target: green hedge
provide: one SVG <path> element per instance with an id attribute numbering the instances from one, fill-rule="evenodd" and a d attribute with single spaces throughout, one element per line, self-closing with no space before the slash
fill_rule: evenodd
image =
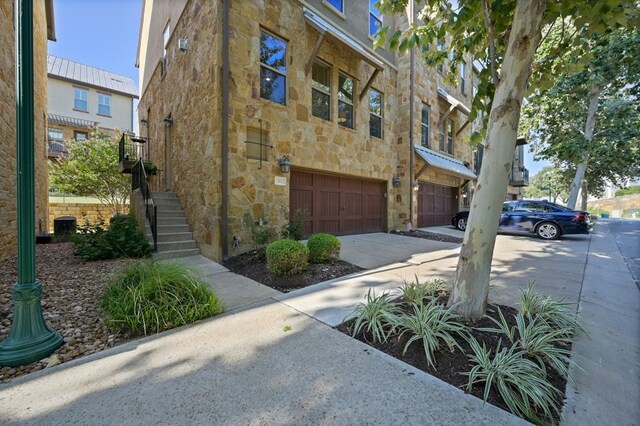
<path id="1" fill-rule="evenodd" d="M 339 258 L 341 243 L 339 239 L 333 235 L 324 233 L 313 234 L 308 240 L 307 245 L 309 249 L 309 258 L 312 263 L 322 263 L 333 262 Z"/>
<path id="2" fill-rule="evenodd" d="M 75 245 L 75 254 L 87 261 L 92 261 L 125 257 L 132 258 L 149 257 L 152 252 L 150 244 L 143 232 L 138 228 L 138 224 L 134 215 L 131 213 L 127 215 L 116 215 L 112 217 L 109 228 L 105 230 L 103 221 L 96 224 L 86 224 L 78 229 L 78 233 L 72 237 Z"/>
<path id="3" fill-rule="evenodd" d="M 273 242 L 267 246 L 266 251 L 267 269 L 272 273 L 276 275 L 289 275 L 299 273 L 307 269 L 308 265 L 309 249 L 301 242 L 288 239 L 284 239 Z"/>

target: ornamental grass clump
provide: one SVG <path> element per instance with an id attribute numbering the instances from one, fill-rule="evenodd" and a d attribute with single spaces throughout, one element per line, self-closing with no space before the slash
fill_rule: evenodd
<path id="1" fill-rule="evenodd" d="M 324 233 L 318 233 L 308 237 L 307 246 L 309 249 L 309 260 L 313 263 L 330 263 L 335 261 L 339 258 L 341 243 L 339 239 L 333 235 Z"/>
<path id="2" fill-rule="evenodd" d="M 578 320 L 576 312 L 576 304 L 560 300 L 556 300 L 533 291 L 534 283 L 530 282 L 526 290 L 522 291 L 522 294 L 518 303 L 520 313 L 527 317 L 537 320 L 546 324 L 551 328 L 555 330 L 560 330 L 565 336 L 570 337 L 576 333 L 585 331 Z"/>
<path id="3" fill-rule="evenodd" d="M 487 349 L 483 342 L 482 347 L 475 338 L 470 338 L 469 343 L 473 353 L 468 356 L 473 366 L 469 373 L 463 373 L 469 377 L 467 388 L 470 392 L 476 383 L 484 383 L 483 399 L 486 403 L 492 387 L 495 387 L 511 412 L 536 424 L 544 424 L 545 420 L 538 415 L 541 411 L 548 420 L 552 417 L 552 411 L 558 412 L 555 402 L 555 397 L 559 394 L 558 390 L 547 381 L 545 372 L 538 363 L 526 358 L 524 351 L 518 349 L 516 345 L 501 348 L 499 342 L 492 357 L 492 351 Z"/>
<path id="4" fill-rule="evenodd" d="M 147 335 L 194 322 L 223 312 L 223 306 L 208 285 L 187 268 L 176 264 L 141 261 L 128 268 L 113 282 L 108 286 L 102 304 L 106 312 L 108 325 L 117 331 L 134 335 Z"/>
<path id="5" fill-rule="evenodd" d="M 460 351 L 462 349 L 455 339 L 454 334 L 464 338 L 467 336 L 467 327 L 457 321 L 457 316 L 454 312 L 454 307 L 447 308 L 439 303 L 437 299 L 432 299 L 425 304 L 413 304 L 413 314 L 403 314 L 398 317 L 395 324 L 400 331 L 399 338 L 406 333 L 409 333 L 410 337 L 404 348 L 403 354 L 406 353 L 410 345 L 417 341 L 421 341 L 428 365 L 435 369 L 435 362 L 434 353 L 440 348 L 442 343 L 445 343 L 452 352 L 456 346 Z"/>
<path id="6" fill-rule="evenodd" d="M 361 331 L 365 331 L 365 339 L 367 334 L 372 336 L 373 342 L 384 342 L 393 331 L 397 316 L 402 311 L 386 292 L 379 296 L 375 296 L 375 291 L 369 289 L 366 298 L 366 303 L 360 303 L 354 312 L 355 316 L 355 320 L 352 330 L 352 336 L 358 335 Z"/>
<path id="7" fill-rule="evenodd" d="M 300 273 L 307 269 L 309 256 L 309 249 L 301 242 L 288 239 L 282 239 L 269 244 L 266 249 L 266 264 L 268 271 L 278 276 L 289 275 Z"/>
<path id="8" fill-rule="evenodd" d="M 409 304 L 423 304 L 426 299 L 430 299 L 438 297 L 443 292 L 446 290 L 446 282 L 439 279 L 434 279 L 428 280 L 422 283 L 419 280 L 417 274 L 415 276 L 415 281 L 409 282 L 404 281 L 402 286 L 400 287 L 404 301 Z"/>

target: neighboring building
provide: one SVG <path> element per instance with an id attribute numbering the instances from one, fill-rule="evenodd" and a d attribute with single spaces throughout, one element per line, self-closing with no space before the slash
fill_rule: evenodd
<path id="1" fill-rule="evenodd" d="M 310 212 L 307 232 L 330 232 L 338 235 L 406 229 L 409 223 L 414 227 L 449 224 L 453 214 L 465 206 L 465 186 L 475 179 L 472 148 L 462 140 L 469 135 L 468 117 L 471 100 L 471 68 L 462 64 L 456 86 L 449 86 L 440 72 L 423 64 L 419 50 L 415 55 L 415 79 L 411 80 L 410 54 L 372 48 L 372 35 L 381 24 L 404 29 L 409 24 L 407 16 L 383 17 L 367 1 L 297 0 L 230 2 L 228 35 L 230 72 L 228 110 L 223 112 L 223 1 L 179 0 L 144 0 L 137 60 L 142 88 L 138 111 L 142 136 L 147 138 L 151 159 L 162 169 L 161 189 L 177 192 L 193 234 L 205 256 L 220 260 L 229 251 L 231 243 L 243 234 L 243 217 L 247 213 L 280 228 L 300 208 Z M 228 188 L 228 230 L 223 227 L 222 187 Z M 228 163 L 223 165 L 223 151 L 228 144 Z M 222 166 L 228 167 L 228 181 L 223 180 Z M 448 48 L 447 40 L 435 48 Z M 292 170 L 285 173 L 287 160 Z"/>
<path id="2" fill-rule="evenodd" d="M 0 6 L 0 42 L 0 252 L 0 258 L 16 253 L 17 218 L 16 205 L 17 196 L 16 145 L 16 93 L 15 22 L 14 1 L 1 1 Z M 38 233 L 41 223 L 43 231 L 47 231 L 48 215 L 48 187 L 46 155 L 47 151 L 46 138 L 47 79 L 46 70 L 47 39 L 55 41 L 55 29 L 53 17 L 53 0 L 35 0 L 33 4 L 34 12 L 34 93 L 35 109 L 34 113 L 35 157 L 35 176 L 36 220 L 34 225 Z"/>
<path id="3" fill-rule="evenodd" d="M 117 130 L 132 132 L 134 128 L 133 118 L 134 108 L 133 104 L 138 95 L 133 79 L 107 71 L 51 55 L 47 56 L 48 88 L 48 150 L 50 158 L 66 153 L 64 141 L 73 139 L 78 140 L 85 140 L 89 138 L 91 130 L 97 127 L 109 134 L 114 135 Z"/>

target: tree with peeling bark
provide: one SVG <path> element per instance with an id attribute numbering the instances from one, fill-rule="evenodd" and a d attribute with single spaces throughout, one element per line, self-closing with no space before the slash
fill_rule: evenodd
<path id="1" fill-rule="evenodd" d="M 605 35 L 595 35 L 583 42 L 591 47 L 588 53 L 589 60 L 584 69 L 559 76 L 551 88 L 535 90 L 528 98 L 528 103 L 524 109 L 522 125 L 527 130 L 537 157 L 560 163 L 566 169 L 574 169 L 567 204 L 571 208 L 576 208 L 578 193 L 582 189 L 583 198 L 582 209 L 586 204 L 587 193 L 600 189 L 607 180 L 614 183 L 637 177 L 640 166 L 640 129 L 637 125 L 640 121 L 640 32 L 635 28 L 622 28 Z M 575 56 L 564 55 L 557 60 L 576 61 Z M 538 51 L 542 56 L 550 46 L 544 44 Z"/>
<path id="2" fill-rule="evenodd" d="M 481 318 L 486 310 L 491 266 L 502 203 L 505 197 L 515 149 L 522 102 L 528 87 L 532 70 L 538 73 L 532 81 L 541 83 L 553 79 L 554 73 L 562 70 L 564 64 L 554 62 L 555 70 L 546 69 L 543 64 L 533 69 L 534 55 L 544 35 L 557 25 L 563 25 L 566 19 L 571 19 L 575 27 L 581 28 L 582 34 L 605 33 L 614 27 L 630 25 L 629 20 L 637 20 L 635 4 L 612 0 L 596 0 L 577 2 L 534 0 L 457 0 L 417 0 L 418 20 L 403 31 L 394 31 L 384 27 L 376 34 L 376 47 L 388 43 L 391 48 L 403 51 L 432 45 L 450 35 L 450 69 L 455 69 L 460 60 L 471 56 L 485 65 L 479 76 L 478 92 L 472 103 L 472 109 L 469 119 L 473 121 L 484 104 L 490 111 L 484 132 L 483 166 L 479 176 L 456 272 L 454 286 L 448 303 L 463 317 L 473 320 Z M 380 0 L 376 5 L 383 14 L 405 14 L 410 0 Z M 567 33 L 557 47 L 563 51 L 584 49 L 576 35 Z M 445 59 L 436 53 L 430 55 L 428 49 L 424 60 L 434 62 Z"/>

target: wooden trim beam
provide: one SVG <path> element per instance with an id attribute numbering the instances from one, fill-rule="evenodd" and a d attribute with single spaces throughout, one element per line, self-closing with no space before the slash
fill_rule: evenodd
<path id="1" fill-rule="evenodd" d="M 459 136 L 460 134 L 469 124 L 470 123 L 469 120 L 466 120 L 462 126 L 459 129 L 456 133 L 455 136 Z"/>
<path id="2" fill-rule="evenodd" d="M 305 75 L 308 75 L 312 68 L 313 62 L 314 62 L 316 58 L 320 48 L 324 40 L 325 34 L 326 33 L 322 32 L 319 37 L 313 49 L 305 67 Z"/>
<path id="3" fill-rule="evenodd" d="M 438 129 L 442 126 L 444 122 L 453 111 L 456 107 L 458 105 L 452 104 L 451 104 L 449 109 L 448 110 L 440 119 L 438 125 Z"/>
<path id="4" fill-rule="evenodd" d="M 363 88 L 359 97 L 359 99 L 361 102 L 366 93 L 367 92 L 380 71 L 380 69 L 376 68 L 375 67 L 374 71 L 369 79 Z"/>
<path id="5" fill-rule="evenodd" d="M 425 162 L 424 164 L 418 171 L 414 177 L 414 180 L 416 183 L 418 179 L 430 165 L 429 163 Z"/>

